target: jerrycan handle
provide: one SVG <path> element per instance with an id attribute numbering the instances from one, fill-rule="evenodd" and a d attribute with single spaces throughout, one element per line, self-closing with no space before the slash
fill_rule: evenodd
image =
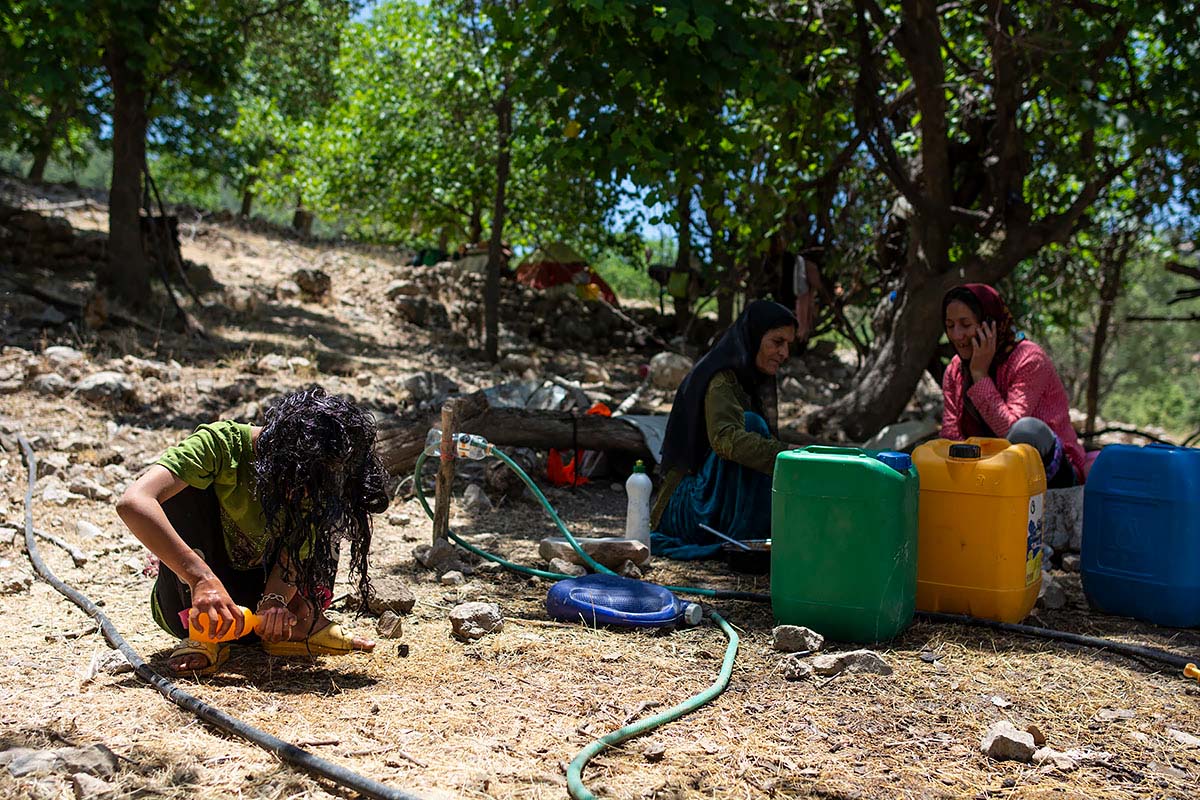
<path id="1" fill-rule="evenodd" d="M 1156 449 L 1171 450 L 1181 449 L 1179 446 L 1171 444 L 1158 442 L 1150 442 L 1143 446 L 1147 449 L 1154 448 Z"/>
<path id="2" fill-rule="evenodd" d="M 832 455 L 843 455 L 866 456 L 865 452 L 861 448 L 831 446 L 823 445 L 808 445 L 801 450 L 807 452 L 815 454 Z"/>

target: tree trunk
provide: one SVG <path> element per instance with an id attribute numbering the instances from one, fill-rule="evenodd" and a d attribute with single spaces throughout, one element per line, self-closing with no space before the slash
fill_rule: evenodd
<path id="1" fill-rule="evenodd" d="M 678 247 L 675 268 L 676 272 L 691 272 L 691 183 L 689 179 L 681 181 L 677 195 L 678 217 Z M 678 333 L 686 331 L 691 314 L 691 290 L 692 278 L 690 274 L 684 298 L 672 295 L 675 315 L 675 326 Z"/>
<path id="2" fill-rule="evenodd" d="M 292 222 L 292 228 L 305 237 L 310 237 L 314 218 L 313 214 L 304 208 L 302 195 L 297 200 Z"/>
<path id="3" fill-rule="evenodd" d="M 106 61 L 111 80 L 113 99 L 113 160 L 109 204 L 108 266 L 98 276 L 99 284 L 135 309 L 145 305 L 150 295 L 151 266 L 143 251 L 140 224 L 141 196 L 147 122 L 145 75 L 131 67 L 129 55 L 122 43 L 114 38 L 108 42 Z"/>
<path id="4" fill-rule="evenodd" d="M 475 244 L 481 241 L 483 229 L 482 220 L 482 207 L 480 201 L 473 201 L 471 209 L 471 213 L 468 226 L 468 244 Z"/>
<path id="5" fill-rule="evenodd" d="M 1102 270 L 1100 289 L 1100 310 L 1092 346 L 1087 378 L 1086 399 L 1087 419 L 1085 429 L 1085 440 L 1090 440 L 1094 435 L 1099 396 L 1099 390 L 1104 354 L 1113 310 L 1120 291 L 1123 267 L 1128 256 L 1132 237 L 1125 235 L 1119 245 L 1113 249 Z"/>
<path id="6" fill-rule="evenodd" d="M 33 161 L 28 176 L 28 180 L 33 183 L 39 184 L 43 182 L 45 169 L 52 153 L 54 144 L 58 137 L 63 120 L 66 116 L 66 112 L 56 105 L 49 114 L 41 132 L 38 142 L 33 151 Z"/>
<path id="7" fill-rule="evenodd" d="M 495 108 L 498 128 L 497 137 L 497 170 L 491 234 L 489 244 L 484 301 L 485 305 L 485 349 L 487 359 L 493 363 L 499 362 L 498 335 L 498 321 L 500 286 L 500 271 L 503 259 L 503 231 L 505 216 L 506 189 L 511 165 L 511 149 L 510 144 L 512 120 L 512 102 L 505 89 Z"/>
<path id="8" fill-rule="evenodd" d="M 907 404 L 936 349 L 944 325 L 939 310 L 944 292 L 961 281 L 955 272 L 908 288 L 896 298 L 898 305 L 885 336 L 877 340 L 875 350 L 855 379 L 855 388 L 848 394 L 811 416 L 807 422 L 810 433 L 822 438 L 835 438 L 839 432 L 851 441 L 863 441 L 897 418 Z"/>
<path id="9" fill-rule="evenodd" d="M 239 217 L 243 219 L 247 219 L 251 216 L 251 211 L 254 198 L 254 192 L 248 187 L 243 190 L 239 213 Z"/>
<path id="10" fill-rule="evenodd" d="M 479 391 L 463 398 L 458 410 L 458 431 L 482 436 L 492 443 L 505 447 L 612 450 L 630 453 L 643 458 L 651 457 L 640 430 L 620 419 L 595 415 L 576 416 L 570 412 L 491 407 L 484 392 Z M 411 471 L 424 447 L 429 428 L 439 426 L 440 412 L 409 415 L 403 418 L 379 421 L 377 451 L 390 475 L 401 477 Z"/>

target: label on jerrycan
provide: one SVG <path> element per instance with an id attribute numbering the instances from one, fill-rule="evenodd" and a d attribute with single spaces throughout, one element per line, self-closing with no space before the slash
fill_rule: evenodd
<path id="1" fill-rule="evenodd" d="M 1044 523 L 1044 494 L 1039 494 L 1030 498 L 1027 526 L 1027 538 L 1025 586 L 1030 586 L 1040 578 L 1042 569 L 1043 552 L 1042 548 Z"/>

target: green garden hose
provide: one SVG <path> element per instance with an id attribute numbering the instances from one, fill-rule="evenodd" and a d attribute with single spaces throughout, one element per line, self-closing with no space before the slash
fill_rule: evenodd
<path id="1" fill-rule="evenodd" d="M 582 773 L 589 761 L 606 748 L 651 731 L 702 707 L 721 694 L 728 685 L 739 644 L 739 637 L 731 625 L 715 611 L 709 609 L 710 616 L 727 638 L 727 647 L 720 672 L 711 686 L 667 710 L 648 718 L 629 724 L 594 741 L 577 754 L 568 767 L 567 782 L 569 793 L 574 800 L 595 800 L 595 796 L 583 785 Z M 611 574 L 615 573 L 597 562 L 581 547 L 542 492 L 517 463 L 489 443 L 486 452 L 502 460 L 522 479 L 550 516 L 559 530 L 588 566 L 596 571 Z M 570 576 L 520 565 L 471 545 L 452 531 L 448 531 L 449 537 L 468 551 L 518 573 L 556 580 L 569 578 Z M 692 587 L 665 587 L 672 591 L 715 597 L 738 599 L 759 599 L 767 595 Z M 420 474 L 428 455 L 422 451 L 414 467 L 414 483 L 416 496 L 431 520 L 434 514 L 425 497 Z"/>

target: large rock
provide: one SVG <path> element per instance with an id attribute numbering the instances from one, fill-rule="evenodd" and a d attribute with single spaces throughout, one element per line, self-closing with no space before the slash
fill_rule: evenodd
<path id="1" fill-rule="evenodd" d="M 503 620 L 499 607 L 495 603 L 475 602 L 459 604 L 450 613 L 450 618 L 454 635 L 467 640 L 479 639 L 490 633 L 500 632 L 503 628 Z"/>
<path id="2" fill-rule="evenodd" d="M 650 362 L 650 375 L 652 384 L 659 389 L 670 390 L 676 389 L 694 365 L 692 360 L 684 355 L 668 352 L 660 352 L 653 357 Z"/>
<path id="3" fill-rule="evenodd" d="M 467 561 L 466 553 L 445 540 L 440 540 L 433 544 L 425 544 L 419 545 L 413 549 L 414 558 L 423 566 L 434 571 L 439 575 L 455 570 L 465 575 L 473 574 L 474 570 Z"/>
<path id="4" fill-rule="evenodd" d="M 1079 552 L 1082 533 L 1084 490 L 1083 485 L 1064 489 L 1047 490 L 1045 497 L 1044 530 L 1044 541 L 1057 551 L 1070 551 Z"/>
<path id="5" fill-rule="evenodd" d="M 1033 735 L 1017 728 L 1011 722 L 1001 721 L 991 726 L 981 741 L 981 751 L 993 760 L 1012 760 L 1029 763 L 1033 758 L 1036 748 Z"/>
<path id="6" fill-rule="evenodd" d="M 399 384 L 410 400 L 417 402 L 436 399 L 460 391 L 457 383 L 443 374 L 429 371 L 425 371 L 403 378 Z"/>
<path id="7" fill-rule="evenodd" d="M 86 399 L 98 403 L 113 405 L 120 405 L 136 401 L 136 392 L 133 384 L 125 374 L 112 371 L 101 371 L 87 376 L 77 382 L 73 388 L 74 392 Z"/>
<path id="8" fill-rule="evenodd" d="M 415 605 L 415 596 L 405 580 L 398 575 L 371 576 L 372 593 L 367 607 L 371 614 L 380 615 L 390 612 L 400 615 L 405 615 L 411 612 Z M 353 609 L 360 609 L 360 600 L 356 594 L 349 597 L 347 605 Z"/>
<path id="9" fill-rule="evenodd" d="M 772 634 L 772 647 L 776 650 L 788 653 L 805 652 L 817 652 L 823 647 L 824 637 L 820 634 L 805 627 L 790 625 L 781 625 L 774 628 Z"/>
<path id="10" fill-rule="evenodd" d="M 327 304 L 332 301 L 331 288 L 332 283 L 330 276 L 321 270 L 313 269 L 299 269 L 292 273 L 291 278 L 300 288 L 301 298 L 306 301 Z"/>
<path id="11" fill-rule="evenodd" d="M 27 748 L 16 748 L 0 752 L 0 764 L 6 765 L 10 774 L 14 777 L 43 774 L 66 774 L 83 773 L 105 777 L 115 774 L 117 767 L 117 758 L 111 750 L 101 743 L 86 747 L 67 747 L 50 750 L 34 750 Z"/>
<path id="12" fill-rule="evenodd" d="M 651 556 L 650 549 L 646 544 L 635 540 L 611 538 L 576 538 L 580 545 L 594 560 L 611 569 L 617 570 L 627 561 L 631 561 L 639 567 L 648 564 Z M 539 556 L 547 562 L 557 558 L 576 564 L 585 564 L 584 560 L 563 537 L 544 538 L 539 545 Z"/>
<path id="13" fill-rule="evenodd" d="M 1065 606 L 1067 598 L 1064 590 L 1051 575 L 1043 573 L 1036 607 L 1047 610 L 1059 610 Z"/>
<path id="14" fill-rule="evenodd" d="M 450 324 L 449 315 L 444 305 L 426 297 L 417 297 L 401 295 L 394 300 L 396 312 L 405 320 L 419 327 L 440 328 L 448 328 Z"/>
<path id="15" fill-rule="evenodd" d="M 859 650 L 821 655 L 811 660 L 813 671 L 818 675 L 830 677 L 844 672 L 851 673 L 860 673 L 864 672 L 882 675 L 891 675 L 893 670 L 877 653 L 864 649 Z"/>

